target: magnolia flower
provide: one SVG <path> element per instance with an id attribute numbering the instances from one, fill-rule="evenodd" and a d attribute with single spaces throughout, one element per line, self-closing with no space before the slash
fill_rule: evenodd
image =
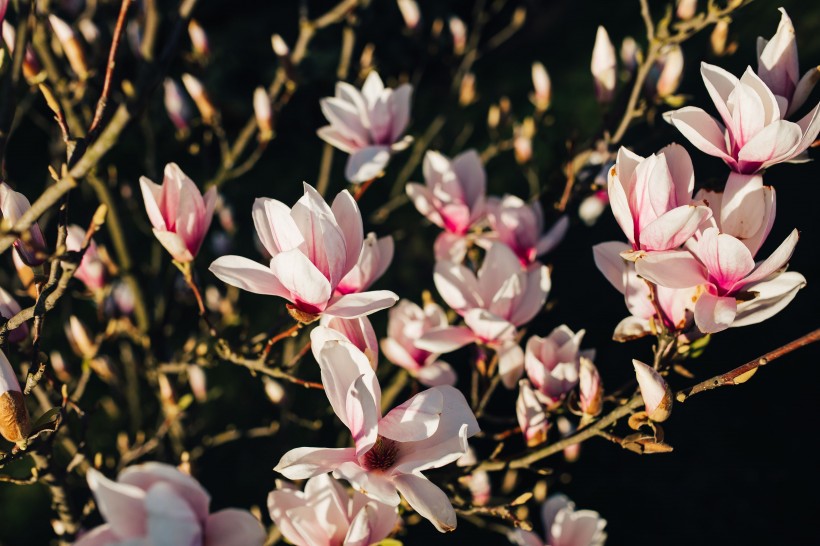
<path id="1" fill-rule="evenodd" d="M 21 311 L 19 303 L 6 291 L 0 287 L 0 317 L 7 321 Z M 12 343 L 17 343 L 23 340 L 28 336 L 29 330 L 28 324 L 24 322 L 13 330 L 9 331 L 7 339 Z"/>
<path id="2" fill-rule="evenodd" d="M 429 331 L 416 343 L 417 348 L 440 353 L 450 352 L 471 343 L 484 344 L 496 350 L 499 358 L 499 373 L 506 388 L 513 388 L 523 372 L 524 355 L 516 340 L 516 328 L 529 322 L 543 308 L 551 286 L 549 271 L 546 266 L 536 265 L 527 270 L 522 270 L 516 256 L 506 245 L 495 243 L 489 248 L 477 276 L 463 265 L 446 261 L 438 261 L 435 267 L 434 282 L 444 301 L 464 319 L 466 326 L 447 327 Z"/>
<path id="3" fill-rule="evenodd" d="M 107 278 L 107 269 L 99 254 L 96 243 L 92 239 L 89 244 L 77 269 L 74 274 L 75 277 L 82 281 L 91 292 L 97 292 L 106 286 Z M 71 251 L 80 251 L 85 238 L 86 230 L 76 224 L 72 224 L 67 227 L 66 248 Z"/>
<path id="4" fill-rule="evenodd" d="M 456 515 L 447 495 L 423 475 L 422 471 L 443 466 L 458 459 L 468 450 L 467 439 L 480 431 L 477 422 L 461 392 L 450 386 L 437 386 L 421 392 L 383 416 L 381 412 L 381 391 L 375 372 L 366 356 L 349 342 L 329 340 L 325 342 L 318 357 L 325 392 L 337 416 L 352 434 L 355 447 L 337 448 L 302 447 L 291 450 L 282 457 L 275 469 L 289 479 L 304 479 L 330 472 L 336 477 L 349 481 L 353 487 L 373 499 L 391 506 L 397 506 L 400 501 L 399 493 L 423 517 L 431 521 L 439 531 L 452 531 L 456 526 Z"/>
<path id="5" fill-rule="evenodd" d="M 68 62 L 74 72 L 80 79 L 85 80 L 88 75 L 88 66 L 84 50 L 79 38 L 70 25 L 53 14 L 48 15 L 49 22 Z"/>
<path id="6" fill-rule="evenodd" d="M 543 212 L 539 202 L 527 203 L 518 197 L 506 194 L 502 199 L 491 197 L 488 201 L 488 219 L 494 234 L 489 237 L 503 243 L 512 249 L 523 266 L 527 266 L 536 260 L 536 258 L 551 251 L 563 240 L 569 226 L 569 220 L 567 216 L 562 216 L 550 229 L 547 233 L 543 235 L 544 223 Z"/>
<path id="7" fill-rule="evenodd" d="M 623 147 L 619 150 L 616 164 L 609 172 L 608 189 L 612 213 L 635 251 L 652 251 L 673 249 L 679 247 L 696 232 L 701 223 L 711 216 L 711 211 L 706 205 L 691 205 L 694 182 L 694 172 L 690 157 L 681 145 L 673 144 L 644 159 Z"/>
<path id="8" fill-rule="evenodd" d="M 151 462 L 125 468 L 114 482 L 92 467 L 87 474 L 87 480 L 101 514 L 107 523 L 84 534 L 74 546 L 109 546 L 145 544 L 166 544 L 200 546 L 247 546 L 262 545 L 266 536 L 262 525 L 247 511 L 236 509 L 226 509 L 209 514 L 210 496 L 194 478 L 167 464 Z"/>
<path id="9" fill-rule="evenodd" d="M 672 392 L 665 380 L 657 370 L 637 360 L 633 359 L 633 365 L 647 414 L 651 420 L 658 422 L 665 421 L 669 416 L 671 412 L 672 402 Z"/>
<path id="10" fill-rule="evenodd" d="M 516 403 L 516 415 L 521 431 L 525 438 L 528 447 L 534 447 L 543 443 L 546 441 L 548 431 L 550 427 L 544 407 L 527 379 L 521 379 L 519 382 L 519 394 Z"/>
<path id="11" fill-rule="evenodd" d="M 253 97 L 253 107 L 255 120 L 259 131 L 259 137 L 260 141 L 265 142 L 269 140 L 273 137 L 273 117 L 271 101 L 267 91 L 264 87 L 257 87 L 254 92 Z"/>
<path id="12" fill-rule="evenodd" d="M 543 542 L 535 533 L 518 529 L 510 533 L 509 538 L 513 543 L 522 546 L 604 546 L 607 536 L 604 530 L 606 522 L 597 512 L 590 510 L 575 510 L 575 504 L 562 494 L 557 494 L 549 497 L 542 506 L 541 513 L 546 536 Z"/>
<path id="13" fill-rule="evenodd" d="M 531 102 L 535 105 L 536 109 L 541 112 L 545 112 L 549 108 L 551 101 L 551 81 L 548 72 L 542 63 L 538 62 L 534 62 L 532 66 L 531 73 L 534 91 L 530 98 Z"/>
<path id="14" fill-rule="evenodd" d="M 26 444 L 30 429 L 30 421 L 21 389 L 16 375 L 4 352 L 0 349 L 0 434 L 8 441 L 22 445 Z"/>
<path id="15" fill-rule="evenodd" d="M 421 16 L 420 9 L 416 1 L 417 0 L 397 0 L 398 7 L 400 11 L 406 26 L 411 30 L 415 30 L 420 22 Z"/>
<path id="16" fill-rule="evenodd" d="M 11 229 L 17 222 L 31 207 L 30 203 L 24 195 L 11 189 L 5 182 L 0 182 L 0 218 L 7 224 L 6 229 Z M 33 222 L 25 237 L 18 238 L 13 245 L 19 256 L 27 265 L 32 266 L 40 265 L 45 261 L 38 255 L 45 251 L 46 244 L 38 223 Z"/>
<path id="17" fill-rule="evenodd" d="M 698 286 L 680 289 L 668 288 L 660 285 L 656 287 L 657 303 L 663 316 L 658 318 L 655 306 L 652 302 L 650 290 L 645 280 L 639 277 L 635 270 L 635 264 L 624 260 L 621 256 L 630 249 L 628 244 L 612 241 L 593 246 L 595 264 L 613 286 L 624 295 L 627 308 L 631 314 L 617 325 L 612 338 L 618 341 L 626 341 L 654 333 L 653 321 L 661 320 L 665 327 L 674 331 L 687 332 L 693 324 L 694 303 L 701 292 Z"/>
<path id="18" fill-rule="evenodd" d="M 354 345 L 368 357 L 374 370 L 378 364 L 379 349 L 377 337 L 370 320 L 365 316 L 349 319 L 327 316 L 323 316 L 320 320 L 320 326 L 311 331 L 311 347 L 317 360 L 324 342 L 331 339 L 336 340 L 348 341 Z"/>
<path id="19" fill-rule="evenodd" d="M 565 325 L 561 325 L 553 330 L 547 337 L 532 336 L 526 344 L 525 361 L 524 365 L 528 377 L 532 383 L 541 402 L 551 408 L 559 405 L 566 395 L 578 385 L 582 353 L 580 349 L 580 343 L 586 331 L 582 330 L 575 333 Z"/>
<path id="20" fill-rule="evenodd" d="M 387 338 L 381 339 L 381 348 L 385 357 L 393 363 L 405 369 L 424 386 L 455 385 L 457 378 L 455 372 L 449 364 L 438 359 L 439 354 L 420 349 L 414 344 L 428 331 L 448 326 L 446 314 L 440 306 L 432 302 L 425 304 L 423 308 L 408 300 L 402 299 L 388 312 Z"/>
<path id="21" fill-rule="evenodd" d="M 745 175 L 730 173 L 723 192 L 700 190 L 696 196 L 696 200 L 707 202 L 713 212 L 712 219 L 703 227 L 717 227 L 721 233 L 726 233 L 740 240 L 748 249 L 755 256 L 770 232 L 775 218 L 775 189 L 770 186 L 764 186 L 762 175 Z"/>
<path id="22" fill-rule="evenodd" d="M 715 333 L 730 327 L 738 327 L 758 323 L 774 315 L 786 306 L 807 281 L 800 273 L 782 271 L 792 254 L 799 236 L 796 228 L 767 259 L 756 264 L 750 251 L 742 242 L 728 234 L 719 233 L 716 227 L 706 228 L 695 244 L 691 246 L 692 253 L 685 251 L 673 251 L 649 254 L 637 262 L 636 270 L 639 275 L 661 286 L 672 288 L 685 288 L 702 285 L 703 291 L 694 307 L 694 319 L 699 329 L 705 333 Z"/>
<path id="23" fill-rule="evenodd" d="M 676 127 L 696 147 L 705 153 L 721 158 L 735 173 L 752 174 L 778 163 L 794 160 L 810 146 L 820 131 L 820 103 L 800 121 L 794 123 L 783 119 L 787 109 L 786 100 L 777 98 L 749 66 L 740 80 L 721 68 L 702 62 L 701 72 L 708 91 L 723 121 L 723 125 L 700 108 L 689 106 L 664 114 L 664 119 Z"/>
<path id="24" fill-rule="evenodd" d="M 409 121 L 412 86 L 404 83 L 394 90 L 385 87 L 379 75 L 374 71 L 369 74 L 360 92 L 347 82 L 337 82 L 334 96 L 321 99 L 321 109 L 330 124 L 319 129 L 317 133 L 321 139 L 342 151 L 351 154 L 346 165 L 345 176 L 350 182 L 361 183 L 380 176 L 386 167 L 393 152 L 403 150 L 409 143 L 408 139 L 401 139 Z"/>
<path id="25" fill-rule="evenodd" d="M 642 55 L 641 48 L 633 37 L 628 36 L 623 39 L 619 52 L 620 60 L 627 72 L 632 73 L 638 65 L 640 55 Z"/>
<path id="26" fill-rule="evenodd" d="M 680 84 L 684 68 L 684 58 L 681 46 L 675 45 L 670 47 L 664 52 L 654 68 L 656 69 L 658 74 L 655 86 L 655 91 L 660 98 L 664 98 L 674 94 L 677 90 Z"/>
<path id="27" fill-rule="evenodd" d="M 184 133 L 189 129 L 189 122 L 192 116 L 191 106 L 182 89 L 181 85 L 171 78 L 166 78 L 163 85 L 164 93 L 164 105 L 167 113 L 170 119 L 177 130 Z"/>
<path id="28" fill-rule="evenodd" d="M 342 281 L 358 263 L 362 252 L 363 232 L 361 216 L 355 200 L 346 190 L 338 194 L 329 207 L 316 190 L 305 183 L 304 194 L 292 208 L 277 200 L 268 198 L 257 199 L 253 206 L 254 223 L 261 243 L 272 258 L 268 267 L 240 256 L 224 256 L 211 263 L 210 270 L 222 281 L 254 293 L 278 296 L 291 302 L 288 309 L 296 319 L 308 323 L 323 314 L 345 318 L 355 318 L 389 307 L 399 299 L 391 291 L 376 291 L 339 295 L 334 293 Z"/>
<path id="29" fill-rule="evenodd" d="M 435 151 L 428 151 L 425 155 L 423 166 L 425 184 L 409 183 L 406 187 L 406 192 L 420 213 L 433 223 L 445 230 L 436 240 L 436 257 L 442 259 L 463 253 L 462 243 L 466 234 L 484 220 L 486 204 L 486 174 L 479 155 L 475 150 L 468 150 L 451 159 Z"/>
<path id="30" fill-rule="evenodd" d="M 609 103 L 613 100 L 616 81 L 616 73 L 617 69 L 615 49 L 604 26 L 599 26 L 597 30 L 596 38 L 592 54 L 591 66 L 591 70 L 594 80 L 596 97 L 599 103 Z"/>
<path id="31" fill-rule="evenodd" d="M 168 163 L 165 168 L 162 185 L 157 185 L 146 177 L 140 177 L 140 184 L 145 205 L 155 236 L 177 262 L 188 263 L 193 261 L 201 246 L 210 225 L 217 196 L 215 187 L 210 188 L 203 196 L 192 180 L 174 163 Z"/>
<path id="32" fill-rule="evenodd" d="M 377 543 L 389 535 L 400 521 L 396 508 L 372 499 L 356 491 L 352 492 L 352 498 L 339 482 L 325 474 L 307 480 L 303 491 L 281 486 L 269 494 L 267 503 L 270 516 L 287 541 L 297 546 L 367 546 Z"/>
<path id="33" fill-rule="evenodd" d="M 609 204 L 608 191 L 600 190 L 586 197 L 579 206 L 578 211 L 579 217 L 584 224 L 588 226 L 593 226 Z"/>
<path id="34" fill-rule="evenodd" d="M 369 233 L 365 239 L 357 262 L 351 270 L 344 277 L 336 288 L 337 294 L 347 294 L 365 291 L 379 278 L 384 274 L 393 259 L 394 249 L 393 237 L 388 236 L 377 239 L 374 233 Z"/>
<path id="35" fill-rule="evenodd" d="M 795 30 L 789 17 L 784 8 L 779 8 L 781 18 L 775 34 L 770 41 L 758 36 L 757 45 L 758 65 L 757 74 L 778 99 L 783 99 L 787 105 L 784 113 L 782 108 L 781 113 L 783 118 L 790 116 L 804 104 L 820 77 L 820 69 L 813 67 L 800 78 L 799 73 L 798 53 L 795 36 Z"/>

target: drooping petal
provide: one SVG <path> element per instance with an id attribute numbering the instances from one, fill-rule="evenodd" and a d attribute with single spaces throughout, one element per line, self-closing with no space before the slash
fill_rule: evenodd
<path id="1" fill-rule="evenodd" d="M 223 256 L 212 262 L 209 269 L 217 278 L 230 285 L 258 294 L 272 295 L 290 299 L 290 293 L 282 284 L 270 268 L 241 256 Z"/>
<path id="2" fill-rule="evenodd" d="M 362 183 L 381 176 L 386 168 L 391 156 L 391 150 L 389 146 L 381 145 L 375 145 L 373 146 L 367 146 L 352 153 L 348 158 L 345 170 L 345 176 L 350 182 L 357 183 Z"/>
<path id="3" fill-rule="evenodd" d="M 620 253 L 631 249 L 630 245 L 617 241 L 610 241 L 593 246 L 593 255 L 595 264 L 604 276 L 619 292 L 624 293 L 625 287 L 625 270 L 627 265 Z"/>
<path id="4" fill-rule="evenodd" d="M 115 533 L 122 539 L 143 537 L 147 530 L 147 516 L 145 504 L 146 491 L 134 485 L 119 483 L 109 479 L 100 472 L 92 468 L 87 473 L 88 484 L 95 497 L 99 511 Z"/>
<path id="5" fill-rule="evenodd" d="M 290 450 L 284 454 L 274 470 L 289 479 L 304 479 L 333 471 L 342 464 L 356 459 L 355 448 L 327 448 L 301 447 Z"/>
<path id="6" fill-rule="evenodd" d="M 737 314 L 737 304 L 734 297 L 721 297 L 710 294 L 708 292 L 701 295 L 695 305 L 694 313 L 695 321 L 699 330 L 708 334 L 719 332 L 731 326 Z"/>
<path id="7" fill-rule="evenodd" d="M 665 113 L 663 117 L 669 123 L 676 127 L 694 146 L 706 154 L 718 157 L 731 164 L 735 161 L 727 152 L 724 137 L 724 130 L 716 120 L 702 109 L 695 107 L 685 107 L 675 111 Z"/>
<path id="8" fill-rule="evenodd" d="M 767 259 L 757 265 L 754 270 L 743 280 L 744 285 L 761 281 L 776 271 L 785 266 L 791 257 L 795 247 L 799 239 L 799 232 L 795 228 L 789 235 Z"/>
<path id="9" fill-rule="evenodd" d="M 404 474 L 393 479 L 396 487 L 414 510 L 427 519 L 441 532 L 454 531 L 457 523 L 455 511 L 447 495 L 437 486 L 424 477 L 411 474 Z"/>
<path id="10" fill-rule="evenodd" d="M 522 376 L 524 372 L 524 367 L 525 355 L 519 344 L 514 341 L 510 341 L 497 349 L 499 361 L 498 366 L 498 373 L 501 378 L 503 385 L 508 389 L 514 388 L 518 381 Z"/>
<path id="11" fill-rule="evenodd" d="M 454 351 L 462 347 L 478 340 L 477 336 L 470 328 L 458 326 L 459 327 L 447 327 L 430 330 L 425 333 L 416 341 L 415 346 L 420 349 L 434 353 L 446 353 Z"/>
<path id="12" fill-rule="evenodd" d="M 786 307 L 796 295 L 798 291 L 806 286 L 806 279 L 798 272 L 785 272 L 771 278 L 746 286 L 745 289 L 755 295 L 753 299 L 740 302 L 737 307 L 737 315 L 732 323 L 732 327 L 737 327 L 760 323 L 776 314 Z"/>

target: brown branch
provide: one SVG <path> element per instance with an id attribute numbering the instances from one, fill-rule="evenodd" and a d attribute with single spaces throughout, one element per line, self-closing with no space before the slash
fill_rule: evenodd
<path id="1" fill-rule="evenodd" d="M 88 131 L 89 135 L 94 135 L 98 129 L 98 126 L 102 119 L 104 114 L 110 92 L 110 87 L 116 62 L 116 55 L 121 39 L 123 32 L 126 15 L 133 0 L 122 0 L 122 2 L 115 28 L 109 53 L 102 92 L 97 103 L 93 120 Z"/>
<path id="2" fill-rule="evenodd" d="M 815 342 L 820 341 L 820 327 L 811 332 L 764 355 L 732 370 L 699 383 L 692 387 L 679 391 L 676 395 L 677 401 L 682 403 L 696 394 L 724 386 L 737 385 L 745 382 L 761 367 L 776 359 Z"/>
<path id="3" fill-rule="evenodd" d="M 224 339 L 218 339 L 216 346 L 216 353 L 222 359 L 241 366 L 245 367 L 253 372 L 261 373 L 277 379 L 282 379 L 289 382 L 308 388 L 324 390 L 324 386 L 319 383 L 302 380 L 280 369 L 267 366 L 264 362 L 259 359 L 248 359 L 234 352 L 228 345 Z"/>

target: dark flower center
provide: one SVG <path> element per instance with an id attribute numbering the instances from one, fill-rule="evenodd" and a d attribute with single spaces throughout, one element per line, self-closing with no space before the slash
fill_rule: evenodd
<path id="1" fill-rule="evenodd" d="M 368 471 L 384 471 L 392 467 L 396 462 L 398 456 L 399 448 L 398 443 L 390 439 L 378 436 L 376 442 L 372 448 L 364 454 L 362 464 Z"/>

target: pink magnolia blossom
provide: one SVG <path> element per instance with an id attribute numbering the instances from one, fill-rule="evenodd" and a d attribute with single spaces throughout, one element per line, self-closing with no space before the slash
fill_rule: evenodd
<path id="1" fill-rule="evenodd" d="M 759 36 L 757 42 L 757 49 L 758 61 L 757 74 L 778 99 L 784 99 L 788 107 L 783 114 L 783 118 L 790 116 L 804 104 L 820 77 L 820 71 L 816 66 L 809 69 L 801 78 L 799 74 L 798 53 L 795 36 L 795 30 L 791 21 L 784 8 L 779 8 L 781 18 L 775 34 L 769 41 Z"/>
<path id="2" fill-rule="evenodd" d="M 317 359 L 326 340 L 337 340 L 348 341 L 354 345 L 368 357 L 373 368 L 377 367 L 379 352 L 379 347 L 377 337 L 370 320 L 365 316 L 349 319 L 327 316 L 323 316 L 320 320 L 320 326 L 311 331 L 312 350 Z"/>
<path id="3" fill-rule="evenodd" d="M 551 80 L 549 75 L 543 64 L 539 62 L 534 62 L 532 66 L 531 73 L 534 91 L 530 98 L 531 101 L 539 112 L 544 112 L 549 109 L 552 95 Z"/>
<path id="4" fill-rule="evenodd" d="M 599 103 L 608 103 L 612 101 L 615 89 L 617 72 L 617 66 L 615 49 L 604 26 L 599 26 L 597 30 L 595 43 L 592 54 L 591 65 L 591 70 L 594 80 L 596 97 Z"/>
<path id="5" fill-rule="evenodd" d="M 635 270 L 635 264 L 624 260 L 621 256 L 630 249 L 628 244 L 614 241 L 594 245 L 593 250 L 595 264 L 613 286 L 624 295 L 626 305 L 631 315 L 620 322 L 615 329 L 613 337 L 616 341 L 626 341 L 654 333 L 652 322 L 658 320 L 647 283 L 639 277 Z M 657 301 L 663 315 L 660 319 L 668 329 L 687 333 L 693 323 L 693 314 L 695 302 L 700 294 L 700 288 L 696 286 L 692 287 L 677 289 L 660 285 L 656 287 Z"/>
<path id="6" fill-rule="evenodd" d="M 400 140 L 409 122 L 412 86 L 404 83 L 394 90 L 385 87 L 378 73 L 372 71 L 360 91 L 348 83 L 340 82 L 336 83 L 335 96 L 321 99 L 321 109 L 330 124 L 321 128 L 317 132 L 320 138 L 342 151 L 351 154 L 348 160 L 345 173 L 348 180 L 355 183 L 361 183 L 381 175 L 388 163 L 392 153 L 405 148 L 409 143 L 408 139 Z"/>
<path id="7" fill-rule="evenodd" d="M 399 493 L 423 517 L 431 521 L 440 532 L 451 531 L 456 527 L 456 515 L 447 495 L 421 473 L 425 470 L 440 467 L 455 461 L 468 450 L 467 439 L 480 431 L 477 422 L 461 392 L 450 386 L 437 386 L 421 392 L 383 416 L 381 412 L 381 391 L 375 372 L 366 356 L 349 342 L 329 340 L 325 342 L 318 357 L 325 392 L 336 414 L 352 434 L 355 447 L 337 448 L 302 447 L 291 450 L 282 457 L 275 469 L 289 479 L 303 479 L 331 472 L 335 477 L 349 481 L 353 487 L 373 499 L 395 507 L 400 503 Z"/>
<path id="8" fill-rule="evenodd" d="M 8 320 L 21 311 L 21 307 L 17 301 L 6 291 L 0 287 L 0 318 Z M 29 326 L 25 322 L 8 333 L 8 341 L 12 343 L 17 343 L 23 340 L 29 335 Z"/>
<path id="9" fill-rule="evenodd" d="M 604 530 L 607 522 L 596 512 L 591 510 L 575 510 L 575 504 L 562 494 L 557 494 L 549 497 L 542 506 L 541 512 L 543 524 L 546 531 L 544 541 L 535 533 L 518 529 L 510 533 L 509 538 L 515 544 L 521 546 L 604 546 L 607 536 Z"/>
<path id="10" fill-rule="evenodd" d="M 562 216 L 550 229 L 547 233 L 543 233 L 544 227 L 543 212 L 540 203 L 536 202 L 529 204 L 516 196 L 506 195 L 501 199 L 492 197 L 488 201 L 488 219 L 493 232 L 489 237 L 492 240 L 498 240 L 511 248 L 524 266 L 531 264 L 540 256 L 549 252 L 557 246 L 563 239 L 569 227 L 569 220 L 567 216 Z"/>
<path id="11" fill-rule="evenodd" d="M 356 264 L 345 276 L 336 288 L 337 294 L 347 294 L 365 291 L 384 274 L 392 261 L 394 252 L 394 245 L 392 236 L 381 237 L 377 239 L 374 233 L 369 233 L 364 240 L 361 253 Z"/>
<path id="12" fill-rule="evenodd" d="M 708 91 L 722 119 L 723 125 L 700 108 L 689 106 L 664 114 L 664 119 L 673 125 L 696 147 L 705 153 L 721 158 L 736 173 L 753 174 L 775 164 L 797 159 L 812 143 L 820 131 L 820 104 L 799 121 L 795 123 L 783 119 L 787 110 L 787 100 L 774 94 L 749 66 L 740 79 L 718 67 L 702 62 L 701 73 Z"/>
<path id="13" fill-rule="evenodd" d="M 665 421 L 670 415 L 672 404 L 672 393 L 667 383 L 657 370 L 637 360 L 633 359 L 633 364 L 638 383 L 645 406 L 646 412 L 650 419 L 657 422 Z"/>
<path id="14" fill-rule="evenodd" d="M 417 347 L 416 342 L 428 331 L 449 326 L 446 315 L 440 306 L 432 302 L 425 304 L 423 308 L 408 300 L 402 298 L 396 306 L 390 309 L 388 316 L 387 337 L 381 340 L 381 349 L 387 359 L 406 370 L 424 386 L 455 385 L 457 378 L 456 373 L 448 363 L 438 360 L 439 354 L 426 351 Z"/>
<path id="15" fill-rule="evenodd" d="M 613 214 L 635 251 L 651 251 L 672 249 L 680 246 L 695 233 L 701 223 L 711 216 L 711 210 L 705 205 L 692 204 L 692 193 L 694 185 L 694 172 L 690 157 L 681 145 L 673 144 L 644 159 L 621 146 L 616 164 L 609 172 L 608 191 Z"/>
<path id="16" fill-rule="evenodd" d="M 198 253 L 210 225 L 217 196 L 215 186 L 208 190 L 203 196 L 192 180 L 174 163 L 170 163 L 165 166 L 163 184 L 158 186 L 146 177 L 140 177 L 140 184 L 145 205 L 155 236 L 176 261 L 183 263 L 192 262 Z"/>
<path id="17" fill-rule="evenodd" d="M 433 352 L 446 353 L 472 343 L 484 344 L 497 351 L 499 359 L 499 373 L 505 386 L 512 389 L 523 373 L 524 355 L 516 340 L 516 328 L 530 322 L 543 307 L 551 287 L 549 269 L 540 264 L 523 271 L 514 252 L 505 245 L 496 242 L 490 248 L 477 275 L 465 266 L 447 261 L 437 261 L 434 274 L 434 282 L 444 301 L 464 319 L 466 326 L 447 327 L 429 331 L 416 343 L 416 347 Z"/>
<path id="18" fill-rule="evenodd" d="M 581 330 L 575 333 L 565 325 L 561 325 L 553 330 L 547 337 L 531 336 L 526 345 L 525 360 L 524 364 L 528 378 L 532 383 L 541 402 L 551 408 L 560 404 L 566 395 L 579 384 L 580 360 L 583 353 L 580 349 L 580 344 L 585 332 Z"/>
<path id="19" fill-rule="evenodd" d="M 408 29 L 412 30 L 416 29 L 421 19 L 420 9 L 416 0 L 397 0 L 398 6 L 404 21 Z"/>
<path id="20" fill-rule="evenodd" d="M 262 546 L 266 536 L 262 525 L 247 511 L 236 509 L 226 509 L 209 514 L 210 496 L 195 479 L 170 465 L 152 462 L 129 467 L 121 472 L 115 482 L 93 468 L 88 471 L 87 479 L 100 512 L 107 523 L 96 528 L 85 534 L 76 542 L 75 546 L 109 546 L 145 544 L 166 544 L 198 546 Z"/>
<path id="21" fill-rule="evenodd" d="M 694 308 L 694 319 L 699 329 L 705 333 L 714 333 L 730 327 L 736 327 L 759 323 L 783 309 L 807 282 L 800 273 L 782 271 L 792 254 L 799 236 L 796 228 L 766 260 L 756 263 L 749 249 L 739 240 L 712 227 L 705 230 L 695 244 L 690 247 L 691 253 L 686 251 L 672 251 L 649 254 L 637 262 L 636 270 L 639 275 L 661 286 L 672 288 L 702 287 L 702 292 Z"/>
<path id="22" fill-rule="evenodd" d="M 657 77 L 654 84 L 656 93 L 658 97 L 663 98 L 673 95 L 677 90 L 681 81 L 684 69 L 684 58 L 682 48 L 676 44 L 665 49 L 654 68 L 657 72 Z"/>
<path id="23" fill-rule="evenodd" d="M 189 128 L 189 124 L 193 114 L 190 104 L 180 84 L 176 81 L 170 78 L 166 78 L 163 85 L 164 93 L 164 105 L 167 113 L 170 119 L 178 131 L 183 132 L 187 132 Z"/>
<path id="24" fill-rule="evenodd" d="M 465 236 L 485 219 L 486 203 L 486 174 L 480 157 L 475 150 L 468 150 L 451 159 L 435 151 L 428 151 L 425 156 L 423 166 L 425 184 L 409 183 L 406 187 L 406 192 L 420 213 L 433 223 L 446 231 L 436 240 L 436 255 L 438 260 L 464 253 L 463 243 Z"/>
<path id="25" fill-rule="evenodd" d="M 579 379 L 579 389 L 578 406 L 585 417 L 593 417 L 599 415 L 602 409 L 603 387 L 601 378 L 597 368 L 591 359 L 582 356 L 580 360 Z"/>
<path id="26" fill-rule="evenodd" d="M 269 493 L 267 504 L 272 519 L 287 541 L 297 546 L 369 546 L 387 537 L 401 521 L 395 507 L 372 499 L 354 490 L 351 497 L 340 483 L 325 473 L 307 480 L 303 491 L 282 486 Z"/>
<path id="27" fill-rule="evenodd" d="M 762 175 L 743 175 L 736 173 L 730 173 L 723 192 L 700 190 L 696 196 L 697 199 L 707 202 L 713 213 L 709 222 L 701 227 L 717 227 L 721 233 L 729 234 L 741 241 L 748 249 L 755 256 L 770 232 L 774 223 L 776 207 L 775 191 L 773 187 L 763 185 Z"/>
<path id="28" fill-rule="evenodd" d="M 253 219 L 260 242 L 271 257 L 270 265 L 266 266 L 241 256 L 224 256 L 211 263 L 210 270 L 222 281 L 254 293 L 278 296 L 290 301 L 289 311 L 300 320 L 310 321 L 321 315 L 355 318 L 389 307 L 399 299 L 391 291 L 376 291 L 339 295 L 334 293 L 341 282 L 357 264 L 362 251 L 363 233 L 361 214 L 353 197 L 345 190 L 337 195 L 330 207 L 315 189 L 304 183 L 304 194 L 292 208 L 277 200 L 268 198 L 257 199 L 253 206 Z"/>
<path id="29" fill-rule="evenodd" d="M 107 269 L 99 254 L 97 246 L 95 242 L 91 240 L 84 254 L 79 266 L 75 271 L 74 276 L 83 282 L 91 292 L 98 292 L 107 285 Z M 82 247 L 83 242 L 85 238 L 86 230 L 76 224 L 68 225 L 67 231 L 66 244 L 67 249 L 71 251 L 79 251 Z"/>
<path id="30" fill-rule="evenodd" d="M 31 207 L 30 203 L 24 195 L 11 189 L 5 182 L 0 182 L 0 219 L 7 224 L 7 229 L 11 229 L 17 222 Z M 46 251 L 46 244 L 38 223 L 34 222 L 28 230 L 28 236 L 25 241 L 21 238 L 14 241 L 13 245 L 19 256 L 27 266 L 40 266 L 45 260 L 40 255 Z"/>
<path id="31" fill-rule="evenodd" d="M 550 427 L 544 406 L 527 379 L 521 379 L 519 382 L 519 394 L 516 403 L 516 414 L 519 425 L 528 447 L 534 447 L 545 442 L 547 438 L 547 434 Z"/>

